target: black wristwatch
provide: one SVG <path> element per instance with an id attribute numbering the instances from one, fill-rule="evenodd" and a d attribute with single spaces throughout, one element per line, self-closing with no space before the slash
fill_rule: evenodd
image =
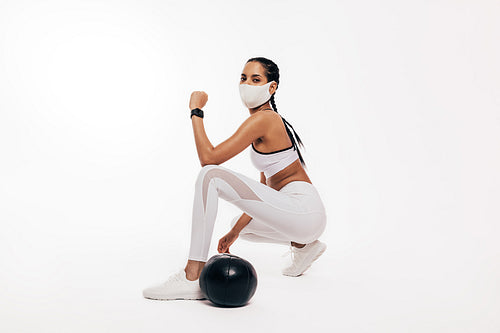
<path id="1" fill-rule="evenodd" d="M 200 108 L 196 108 L 192 110 L 191 111 L 191 119 L 193 115 L 195 115 L 201 118 L 205 117 L 204 116 L 203 110 L 200 109 Z"/>

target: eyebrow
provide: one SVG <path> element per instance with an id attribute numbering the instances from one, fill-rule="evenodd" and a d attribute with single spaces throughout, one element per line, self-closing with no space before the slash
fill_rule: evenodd
<path id="1" fill-rule="evenodd" d="M 259 74 L 252 74 L 251 77 L 262 76 Z M 245 76 L 247 75 L 243 73 L 240 75 Z"/>

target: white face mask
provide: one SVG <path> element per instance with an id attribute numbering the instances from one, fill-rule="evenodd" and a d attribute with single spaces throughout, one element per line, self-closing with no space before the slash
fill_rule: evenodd
<path id="1" fill-rule="evenodd" d="M 271 81 L 264 85 L 257 86 L 246 84 L 239 84 L 240 97 L 244 105 L 249 108 L 254 108 L 263 104 L 268 101 L 271 97 L 269 90 L 270 85 L 276 81 Z"/>

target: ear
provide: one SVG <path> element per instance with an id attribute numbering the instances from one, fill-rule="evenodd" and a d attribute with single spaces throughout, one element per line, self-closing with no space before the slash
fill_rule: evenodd
<path id="1" fill-rule="evenodd" d="M 277 83 L 274 81 L 273 81 L 270 86 L 269 91 L 270 95 L 273 95 L 274 93 L 277 89 Z"/>

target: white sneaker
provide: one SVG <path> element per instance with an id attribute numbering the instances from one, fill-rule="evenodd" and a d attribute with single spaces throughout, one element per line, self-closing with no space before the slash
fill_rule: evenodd
<path id="1" fill-rule="evenodd" d="M 203 294 L 199 285 L 199 280 L 191 281 L 187 279 L 184 269 L 182 269 L 169 277 L 166 282 L 147 288 L 143 290 L 143 296 L 150 299 L 161 300 L 189 299 L 196 300 L 206 299 Z"/>
<path id="2" fill-rule="evenodd" d="M 292 264 L 282 270 L 282 274 L 288 276 L 299 276 L 302 274 L 311 266 L 312 262 L 319 258 L 323 253 L 326 249 L 327 245 L 316 239 L 314 242 L 307 244 L 303 247 L 299 248 L 290 245 L 290 251 L 286 253 L 285 252 L 286 256 L 289 252 L 292 256 Z"/>

